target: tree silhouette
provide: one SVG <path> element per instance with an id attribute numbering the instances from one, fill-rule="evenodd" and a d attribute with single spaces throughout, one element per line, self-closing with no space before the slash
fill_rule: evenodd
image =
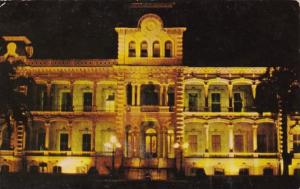
<path id="1" fill-rule="evenodd" d="M 28 107 L 29 105 L 29 101 L 25 92 L 19 89 L 25 88 L 34 83 L 33 79 L 28 77 L 22 76 L 17 75 L 17 68 L 26 65 L 22 61 L 16 60 L 9 61 L 8 59 L 0 62 L 0 116 L 4 123 L 7 127 L 7 132 L 2 141 L 1 149 L 5 149 L 7 150 L 12 149 L 10 142 L 13 130 L 13 123 L 14 121 L 21 124 L 25 125 L 25 130 L 31 116 L 30 111 Z"/>
<path id="2" fill-rule="evenodd" d="M 288 133 L 287 128 L 287 119 L 289 115 L 299 112 L 300 108 L 300 89 L 297 77 L 297 73 L 295 67 L 287 66 L 282 66 L 280 67 L 275 67 L 267 68 L 267 71 L 263 74 L 261 78 L 261 82 L 257 88 L 256 105 L 257 111 L 261 114 L 264 112 L 272 112 L 275 118 L 279 120 L 279 151 L 282 155 L 283 161 L 283 175 L 288 175 L 288 167 L 291 162 L 292 153 L 288 153 L 288 142 L 287 137 Z"/>

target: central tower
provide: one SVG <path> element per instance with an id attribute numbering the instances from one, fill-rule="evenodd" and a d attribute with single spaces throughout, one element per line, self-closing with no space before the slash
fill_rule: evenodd
<path id="1" fill-rule="evenodd" d="M 183 32 L 187 29 L 184 27 L 179 27 L 165 28 L 162 19 L 158 15 L 152 14 L 146 14 L 139 19 L 137 28 L 114 28 L 118 34 L 118 64 L 135 65 L 182 65 L 183 47 Z"/>

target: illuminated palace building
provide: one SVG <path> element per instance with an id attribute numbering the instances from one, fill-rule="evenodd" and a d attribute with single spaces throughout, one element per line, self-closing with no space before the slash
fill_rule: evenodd
<path id="1" fill-rule="evenodd" d="M 2 171 L 19 172 L 25 164 L 27 171 L 32 172 L 86 174 L 91 170 L 97 170 L 100 175 L 107 175 L 113 172 L 124 175 L 127 179 L 141 179 L 148 175 L 153 179 L 167 179 L 172 177 L 178 172 L 191 176 L 202 173 L 209 175 L 259 175 L 270 174 L 277 175 L 282 168 L 282 158 L 279 152 L 280 134 L 279 120 L 274 120 L 270 113 L 265 113 L 260 117 L 253 107 L 259 76 L 265 72 L 266 68 L 260 67 L 189 67 L 183 65 L 183 35 L 187 28 L 182 27 L 165 27 L 162 19 L 156 14 L 146 14 L 139 19 L 136 28 L 114 28 L 118 35 L 118 59 L 89 59 L 71 60 L 33 59 L 23 53 L 33 54 L 31 43 L 26 37 L 17 36 L 4 36 L 8 49 L 3 57 L 12 56 L 23 59 L 26 66 L 19 69 L 18 74 L 32 76 L 36 82 L 35 86 L 27 89 L 27 94 L 33 96 L 32 120 L 27 128 L 16 123 L 11 141 L 12 150 L 0 150 L 0 165 Z M 289 151 L 300 145 L 300 130 L 296 117 L 290 117 L 289 122 Z M 300 164 L 300 156 L 296 152 L 289 171 L 292 175 Z M 7 130 L 5 125 L 2 125 L 0 143 L 4 141 Z"/>

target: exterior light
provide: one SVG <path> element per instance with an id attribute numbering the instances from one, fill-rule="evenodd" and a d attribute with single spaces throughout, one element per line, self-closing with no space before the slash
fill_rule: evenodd
<path id="1" fill-rule="evenodd" d="M 183 143 L 182 146 L 183 149 L 187 149 L 189 146 L 189 144 L 187 143 Z"/>

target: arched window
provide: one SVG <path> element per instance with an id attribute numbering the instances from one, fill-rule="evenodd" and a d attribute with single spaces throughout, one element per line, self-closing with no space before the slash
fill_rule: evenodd
<path id="1" fill-rule="evenodd" d="M 145 134 L 146 152 L 146 156 L 149 157 L 157 157 L 157 134 L 155 129 L 151 128 L 147 129 Z"/>
<path id="2" fill-rule="evenodd" d="M 148 45 L 146 41 L 143 41 L 141 44 L 141 55 L 139 56 L 143 57 L 147 57 L 148 55 Z"/>
<path id="3" fill-rule="evenodd" d="M 160 45 L 158 41 L 155 41 L 153 44 L 153 57 L 160 57 Z"/>
<path id="4" fill-rule="evenodd" d="M 136 45 L 134 41 L 131 41 L 129 44 L 128 50 L 129 48 L 128 56 L 131 57 L 135 57 L 136 55 Z"/>
<path id="5" fill-rule="evenodd" d="M 168 42 L 165 42 L 165 57 L 172 57 L 172 43 L 170 41 L 166 41 Z"/>

